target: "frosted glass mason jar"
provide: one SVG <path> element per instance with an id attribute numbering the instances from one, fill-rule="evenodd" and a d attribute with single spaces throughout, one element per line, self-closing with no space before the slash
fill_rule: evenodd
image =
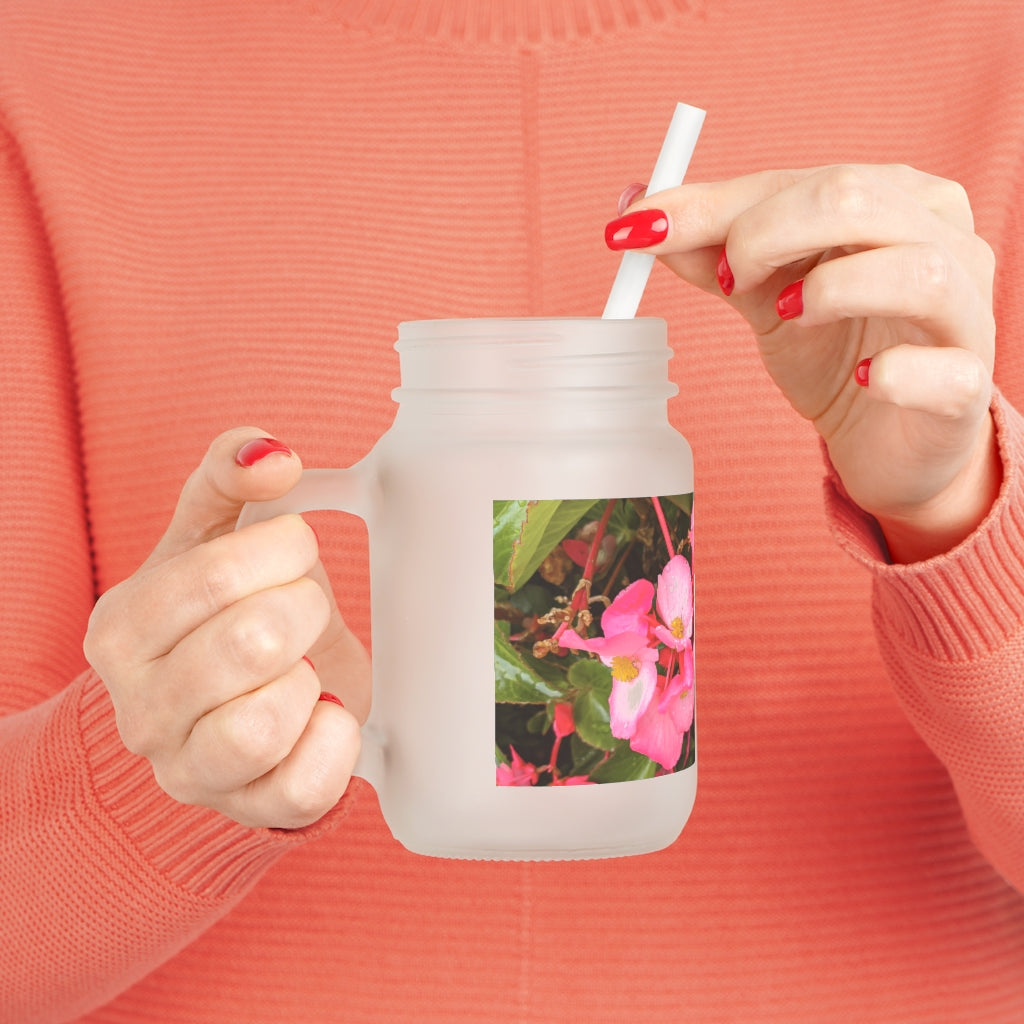
<path id="1" fill-rule="evenodd" d="M 689 444 L 667 421 L 667 399 L 679 390 L 668 381 L 666 326 L 662 320 L 540 319 L 425 320 L 400 324 L 397 346 L 402 371 L 394 422 L 367 456 L 349 469 L 310 469 L 282 500 L 247 506 L 239 524 L 287 512 L 334 509 L 356 514 L 368 523 L 371 584 L 373 703 L 356 772 L 375 786 L 387 825 L 405 848 L 420 854 L 473 859 L 566 859 L 620 856 L 655 851 L 675 841 L 690 814 L 696 792 L 692 546 L 693 466 Z"/>

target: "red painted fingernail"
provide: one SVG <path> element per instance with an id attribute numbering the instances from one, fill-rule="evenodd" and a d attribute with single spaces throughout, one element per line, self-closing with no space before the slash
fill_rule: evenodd
<path id="1" fill-rule="evenodd" d="M 867 358 L 860 361 L 855 368 L 855 377 L 857 384 L 863 387 L 867 386 L 869 382 L 869 370 L 872 359 Z"/>
<path id="2" fill-rule="evenodd" d="M 315 673 L 316 670 L 314 664 L 308 656 L 302 656 L 302 660 L 306 662 Z"/>
<path id="3" fill-rule="evenodd" d="M 724 246 L 717 262 L 716 275 L 720 288 L 724 295 L 729 296 L 731 295 L 735 286 L 734 277 L 729 264 Z"/>
<path id="4" fill-rule="evenodd" d="M 252 440 L 243 445 L 236 455 L 235 459 L 237 464 L 245 468 L 249 468 L 268 456 L 277 453 L 291 455 L 292 451 L 289 447 L 276 439 L 263 437 Z"/>
<path id="5" fill-rule="evenodd" d="M 322 691 L 317 700 L 330 702 L 344 708 L 343 702 L 335 695 L 326 691 Z"/>
<path id="6" fill-rule="evenodd" d="M 630 205 L 640 196 L 646 191 L 648 185 L 640 183 L 632 183 L 623 190 L 618 198 L 617 207 L 618 214 L 621 216 Z"/>
<path id="7" fill-rule="evenodd" d="M 800 316 L 803 312 L 803 299 L 802 294 L 803 280 L 799 280 L 788 286 L 779 294 L 776 304 L 778 316 L 784 320 L 791 320 Z"/>
<path id="8" fill-rule="evenodd" d="M 663 241 L 667 237 L 669 224 L 667 216 L 663 211 L 655 209 L 646 209 L 633 212 L 610 222 L 605 228 L 605 240 L 609 248 L 616 251 L 647 248 Z"/>

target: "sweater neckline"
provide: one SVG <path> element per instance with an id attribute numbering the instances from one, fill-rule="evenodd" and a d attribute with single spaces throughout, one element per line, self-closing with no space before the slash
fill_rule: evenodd
<path id="1" fill-rule="evenodd" d="M 706 7 L 707 0 L 328 0 L 325 13 L 351 28 L 438 41 L 483 42 L 529 46 L 614 35 L 658 25 L 676 15 L 698 13 Z"/>

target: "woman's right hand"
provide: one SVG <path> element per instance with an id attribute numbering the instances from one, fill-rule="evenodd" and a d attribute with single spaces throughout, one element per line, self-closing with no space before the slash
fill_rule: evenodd
<path id="1" fill-rule="evenodd" d="M 85 641 L 85 656 L 109 689 L 121 737 L 129 750 L 150 760 L 157 783 L 177 801 L 212 808 L 247 826 L 298 828 L 315 822 L 334 805 L 347 788 L 360 747 L 358 720 L 368 711 L 370 684 L 369 660 L 364 648 L 343 622 L 320 561 L 316 535 L 298 515 L 285 515 L 235 531 L 236 518 L 245 502 L 278 498 L 293 487 L 302 471 L 298 456 L 253 428 L 239 428 L 218 437 L 183 489 L 170 527 L 149 558 L 134 575 L 105 593 L 95 606 Z M 321 698 L 321 675 L 344 697 L 345 707 Z"/>
<path id="2" fill-rule="evenodd" d="M 963 186 L 907 166 L 839 165 L 825 167 L 764 171 L 721 182 L 688 184 L 642 200 L 606 228 L 607 243 L 617 249 L 642 249 L 660 256 L 681 278 L 727 300 L 750 323 L 766 370 L 796 411 L 817 429 L 849 497 L 880 524 L 893 562 L 916 562 L 945 553 L 968 537 L 987 516 L 1001 489 L 1002 467 L 991 409 L 996 330 L 993 308 L 994 253 L 974 231 L 974 214 Z"/>

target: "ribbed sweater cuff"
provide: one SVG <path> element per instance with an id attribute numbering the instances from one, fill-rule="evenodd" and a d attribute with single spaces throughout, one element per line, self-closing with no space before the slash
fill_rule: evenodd
<path id="1" fill-rule="evenodd" d="M 1003 470 L 1001 493 L 986 518 L 972 534 L 950 552 L 915 564 L 889 565 L 883 537 L 876 521 L 852 502 L 830 462 L 825 483 L 826 510 L 835 536 L 843 548 L 873 573 L 875 624 L 892 638 L 932 658 L 956 661 L 982 657 L 1020 630 L 1024 616 L 1024 482 L 1020 466 L 1024 458 L 1024 419 L 997 391 L 992 406 Z"/>
<path id="2" fill-rule="evenodd" d="M 94 795 L 101 810 L 148 863 L 173 885 L 192 893 L 197 898 L 216 902 L 229 901 L 245 893 L 272 863 L 290 849 L 331 830 L 347 812 L 350 797 L 345 796 L 334 809 L 313 825 L 301 830 L 254 829 L 242 826 L 215 811 L 184 805 L 172 799 L 156 784 L 148 761 L 127 751 L 117 731 L 113 709 L 105 684 L 91 671 L 79 679 L 79 722 Z"/>

